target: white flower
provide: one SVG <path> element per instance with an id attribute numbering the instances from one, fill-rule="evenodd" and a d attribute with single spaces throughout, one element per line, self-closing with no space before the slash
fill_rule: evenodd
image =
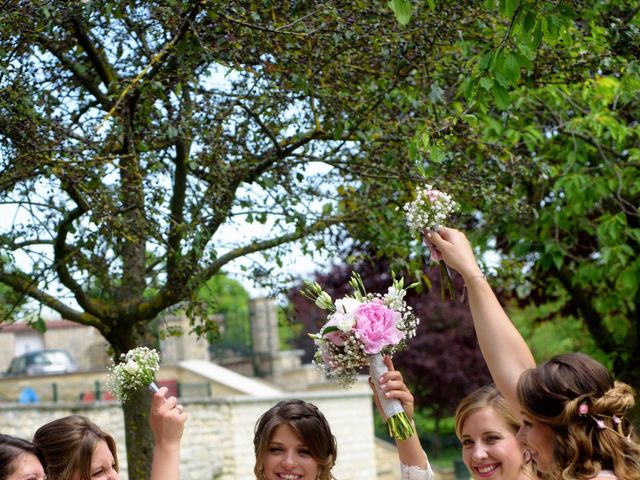
<path id="1" fill-rule="evenodd" d="M 358 307 L 363 303 L 353 298 L 347 297 L 343 297 L 345 298 L 336 300 L 335 305 L 337 313 L 344 313 L 353 314 Z"/>
<path id="2" fill-rule="evenodd" d="M 336 313 L 331 316 L 335 321 L 335 324 L 338 329 L 343 332 L 347 333 L 351 331 L 355 323 L 355 316 L 351 313 Z"/>
<path id="3" fill-rule="evenodd" d="M 398 289 L 394 286 L 389 287 L 386 295 L 386 299 L 388 304 L 392 304 L 397 302 L 401 302 L 406 294 L 406 291 L 403 289 Z"/>
<path id="4" fill-rule="evenodd" d="M 134 376 L 139 369 L 139 367 L 135 360 L 131 359 L 130 359 L 123 367 L 126 372 Z"/>

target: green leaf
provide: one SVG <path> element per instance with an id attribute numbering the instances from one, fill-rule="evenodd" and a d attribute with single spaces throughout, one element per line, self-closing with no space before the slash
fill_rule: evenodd
<path id="1" fill-rule="evenodd" d="M 431 87 L 428 97 L 431 101 L 433 104 L 441 103 L 444 98 L 444 91 L 438 84 L 434 82 Z"/>
<path id="2" fill-rule="evenodd" d="M 526 56 L 520 53 L 515 53 L 518 62 L 521 67 L 523 67 L 528 70 L 532 70 L 533 68 L 533 62 Z"/>
<path id="3" fill-rule="evenodd" d="M 518 81 L 520 77 L 520 64 L 517 57 L 513 52 L 510 52 L 506 55 L 502 55 L 498 58 L 497 67 L 497 73 L 501 73 L 509 82 L 510 84 L 515 85 Z"/>
<path id="4" fill-rule="evenodd" d="M 469 125 L 475 128 L 478 124 L 478 118 L 474 115 L 470 114 L 466 114 L 461 118 Z"/>
<path id="5" fill-rule="evenodd" d="M 480 83 L 481 87 L 488 91 L 489 91 L 493 88 L 494 82 L 490 77 L 483 77 L 480 81 Z"/>
<path id="6" fill-rule="evenodd" d="M 626 267 L 621 273 L 618 277 L 616 283 L 616 288 L 624 291 L 631 297 L 633 297 L 638 289 L 638 273 L 636 269 L 631 267 Z"/>
<path id="7" fill-rule="evenodd" d="M 536 22 L 534 29 L 533 35 L 530 43 L 530 47 L 534 50 L 536 50 L 539 46 L 541 42 L 542 38 L 542 29 L 541 22 Z"/>
<path id="8" fill-rule="evenodd" d="M 510 19 L 513 15 L 520 0 L 501 0 L 500 5 L 500 10 L 502 14 L 506 17 Z"/>
<path id="9" fill-rule="evenodd" d="M 496 105 L 499 109 L 507 109 L 511 104 L 511 99 L 508 91 L 502 86 L 496 83 L 493 87 L 493 92 Z"/>
<path id="10" fill-rule="evenodd" d="M 534 28 L 535 24 L 535 15 L 532 11 L 528 11 L 524 17 L 522 23 L 522 27 L 524 32 L 529 33 Z"/>
<path id="11" fill-rule="evenodd" d="M 412 14 L 411 9 L 411 5 L 409 0 L 390 0 L 387 5 L 394 13 L 398 22 L 404 26 L 408 24 L 410 20 Z"/>
<path id="12" fill-rule="evenodd" d="M 435 145 L 433 145 L 430 150 L 430 161 L 434 163 L 440 163 L 444 160 L 446 156 L 444 151 L 442 149 Z"/>
<path id="13" fill-rule="evenodd" d="M 493 52 L 489 52 L 484 55 L 481 58 L 479 63 L 479 67 L 481 71 L 485 71 L 489 69 L 493 58 L 494 54 Z"/>

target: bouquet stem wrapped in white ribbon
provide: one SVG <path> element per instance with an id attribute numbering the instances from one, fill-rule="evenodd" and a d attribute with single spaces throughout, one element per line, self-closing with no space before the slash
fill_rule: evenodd
<path id="1" fill-rule="evenodd" d="M 393 279 L 393 284 L 384 295 L 366 293 L 361 277 L 354 273 L 349 283 L 355 292 L 335 301 L 316 283 L 307 283 L 302 294 L 313 301 L 319 308 L 330 311 L 326 322 L 319 333 L 310 335 L 314 340 L 318 349 L 314 357 L 314 362 L 330 379 L 338 381 L 345 386 L 351 385 L 361 369 L 369 367 L 372 380 L 387 420 L 390 434 L 394 439 L 405 440 L 413 434 L 413 428 L 398 399 L 387 399 L 380 389 L 379 378 L 388 370 L 382 359 L 384 355 L 392 356 L 398 349 L 406 346 L 406 341 L 414 336 L 419 321 L 403 298 L 406 293 L 402 280 Z"/>
<path id="2" fill-rule="evenodd" d="M 406 440 L 412 436 L 415 432 L 411 422 L 398 399 L 393 399 L 387 398 L 382 390 L 378 379 L 389 370 L 385 363 L 381 354 L 369 355 L 370 374 L 378 399 L 380 405 L 385 415 L 390 436 L 399 440 Z"/>

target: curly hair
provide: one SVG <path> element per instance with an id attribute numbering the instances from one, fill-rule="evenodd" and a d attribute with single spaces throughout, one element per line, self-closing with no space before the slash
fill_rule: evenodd
<path id="1" fill-rule="evenodd" d="M 553 452 L 553 465 L 549 474 L 552 479 L 591 479 L 602 470 L 612 470 L 620 480 L 640 480 L 640 449 L 631 423 L 627 417 L 635 403 L 635 392 L 629 385 L 614 380 L 605 367 L 587 355 L 580 352 L 557 356 L 533 369 L 524 372 L 519 379 L 517 391 L 520 403 L 526 414 L 538 421 L 551 427 L 556 434 Z"/>
<path id="2" fill-rule="evenodd" d="M 70 480 L 75 472 L 79 473 L 80 478 L 88 480 L 91 478 L 91 461 L 94 450 L 100 441 L 104 441 L 113 455 L 116 465 L 115 469 L 118 470 L 116 446 L 114 439 L 86 417 L 78 415 L 71 415 L 50 422 L 40 427 L 36 432 L 33 439 L 33 443 L 40 448 L 47 462 L 46 468 L 48 480 Z"/>
<path id="3" fill-rule="evenodd" d="M 335 438 L 332 433 L 325 417 L 315 405 L 298 399 L 292 399 L 279 402 L 260 417 L 256 424 L 254 432 L 254 448 L 256 460 L 254 471 L 257 479 L 263 479 L 264 458 L 268 449 L 271 438 L 277 427 L 283 424 L 289 425 L 297 434 L 305 445 L 310 451 L 313 458 L 318 462 L 319 471 L 318 480 L 331 480 L 335 478 L 330 471 L 335 464 L 337 456 L 337 447 Z"/>

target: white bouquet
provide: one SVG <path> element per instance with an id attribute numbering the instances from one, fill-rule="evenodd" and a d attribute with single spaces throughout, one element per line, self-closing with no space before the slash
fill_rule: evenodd
<path id="1" fill-rule="evenodd" d="M 435 189 L 429 184 L 416 190 L 416 199 L 402 206 L 406 216 L 406 221 L 410 229 L 415 233 L 420 236 L 427 230 L 437 231 L 444 222 L 448 219 L 450 215 L 458 211 L 459 206 L 450 195 L 444 192 Z M 444 301 L 445 291 L 448 291 L 451 300 L 455 299 L 455 294 L 450 273 L 447 266 L 440 256 L 438 251 L 431 247 L 431 260 L 439 263 L 441 273 L 442 297 Z"/>
<path id="2" fill-rule="evenodd" d="M 115 398 L 121 401 L 126 401 L 132 392 L 140 388 L 148 387 L 153 391 L 158 391 L 158 387 L 154 384 L 155 375 L 158 371 L 160 358 L 159 354 L 156 350 L 145 347 L 138 347 L 129 351 L 125 354 L 121 354 L 121 362 L 111 368 L 111 372 L 106 381 L 106 388 Z"/>

